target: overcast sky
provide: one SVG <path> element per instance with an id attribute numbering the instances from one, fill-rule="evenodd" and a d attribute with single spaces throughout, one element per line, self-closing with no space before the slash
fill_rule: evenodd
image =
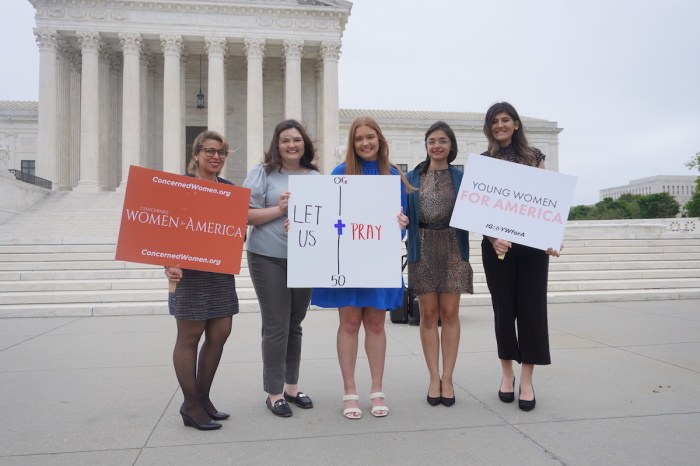
<path id="1" fill-rule="evenodd" d="M 340 104 L 342 108 L 484 112 L 494 102 L 507 100 L 523 115 L 555 121 L 564 130 L 560 135 L 560 171 L 579 177 L 574 204 L 597 202 L 599 189 L 627 184 L 630 180 L 655 175 L 694 175 L 683 164 L 700 150 L 700 2 L 693 0 L 502 0 L 497 2 L 477 0 L 356 0 L 344 35 L 340 67 Z M 0 22 L 0 100 L 38 100 L 38 51 L 32 34 L 34 9 L 27 0 L 3 0 Z"/>

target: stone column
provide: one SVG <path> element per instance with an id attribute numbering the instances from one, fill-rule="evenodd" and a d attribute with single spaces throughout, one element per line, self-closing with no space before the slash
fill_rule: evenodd
<path id="1" fill-rule="evenodd" d="M 58 62 L 57 79 L 57 104 L 56 108 L 57 120 L 57 148 L 56 171 L 57 176 L 56 180 L 57 184 L 53 189 L 68 190 L 71 188 L 70 181 L 70 148 L 71 118 L 70 91 L 71 73 L 70 56 L 72 52 L 72 47 L 64 41 L 61 41 L 59 45 L 61 52 Z"/>
<path id="2" fill-rule="evenodd" d="M 100 145 L 99 136 L 100 127 L 99 74 L 98 56 L 101 45 L 100 35 L 96 32 L 78 32 L 77 35 L 82 51 L 81 96 L 80 176 L 80 180 L 76 189 L 80 191 L 100 191 L 99 176 L 99 166 L 98 161 Z"/>
<path id="3" fill-rule="evenodd" d="M 36 174 L 40 177 L 53 181 L 55 190 L 58 186 L 58 125 L 57 104 L 58 100 L 57 85 L 57 52 L 59 36 L 56 30 L 40 29 L 33 29 L 40 52 L 39 93 L 38 126 L 38 160 Z"/>
<path id="4" fill-rule="evenodd" d="M 180 68 L 180 56 L 183 48 L 181 35 L 160 35 L 160 38 L 164 53 L 164 80 L 163 119 L 163 171 L 180 174 L 184 173 L 184 163 L 181 158 L 184 150 L 181 146 L 181 109 Z"/>
<path id="5" fill-rule="evenodd" d="M 316 134 L 319 139 L 319 141 L 317 149 L 321 150 L 323 131 L 323 59 L 319 56 L 315 64 L 316 92 Z M 322 163 L 320 155 L 317 152 L 319 166 L 321 173 L 324 173 L 321 163 Z"/>
<path id="6" fill-rule="evenodd" d="M 99 171 L 99 181 L 101 190 L 109 190 L 109 132 L 111 128 L 110 85 L 110 68 L 111 52 L 104 46 L 100 51 L 98 63 L 99 95 L 99 153 L 98 161 Z"/>
<path id="7" fill-rule="evenodd" d="M 69 174 L 69 186 L 74 187 L 78 185 L 80 178 L 80 150 L 81 128 L 81 53 L 73 50 L 71 54 L 71 58 L 70 63 L 71 67 L 70 76 L 70 125 Z"/>
<path id="8" fill-rule="evenodd" d="M 115 190 L 118 186 L 121 179 L 121 154 L 119 151 L 119 141 L 121 134 L 121 104 L 123 100 L 119 94 L 123 95 L 120 84 L 120 76 L 122 73 L 122 63 L 120 54 L 113 52 L 110 55 L 109 88 L 109 116 L 110 122 L 108 136 L 108 145 L 109 147 L 107 161 L 109 166 L 108 175 L 109 182 L 108 186 L 110 190 Z"/>
<path id="9" fill-rule="evenodd" d="M 186 107 L 187 109 L 186 100 L 186 70 L 189 59 L 189 54 L 187 50 L 183 48 L 183 50 L 180 61 L 180 70 L 181 82 L 180 91 L 181 113 L 181 142 L 183 161 L 185 169 L 182 173 L 186 172 L 186 163 L 187 159 L 186 148 Z"/>
<path id="10" fill-rule="evenodd" d="M 261 38 L 246 38 L 244 41 L 248 67 L 247 84 L 247 160 L 246 173 L 256 164 L 261 162 L 264 152 L 264 143 L 263 94 L 263 61 L 265 49 L 265 40 Z"/>
<path id="11" fill-rule="evenodd" d="M 339 144 L 339 106 L 338 83 L 338 62 L 340 54 L 341 41 L 324 41 L 321 45 L 321 54 L 323 61 L 323 111 L 321 116 L 323 132 L 321 136 L 321 141 L 320 168 L 323 172 L 328 171 L 332 168 L 334 161 L 334 156 L 336 148 Z"/>
<path id="12" fill-rule="evenodd" d="M 208 129 L 219 132 L 225 137 L 226 133 L 226 111 L 225 88 L 225 75 L 224 58 L 227 51 L 226 38 L 217 36 L 205 37 L 205 46 L 208 57 Z"/>
<path id="13" fill-rule="evenodd" d="M 119 33 L 119 39 L 123 54 L 123 89 L 122 112 L 122 168 L 119 189 L 123 191 L 126 187 L 129 169 L 130 165 L 141 165 L 140 157 L 141 153 L 141 83 L 140 56 L 143 45 L 141 33 Z"/>
<path id="14" fill-rule="evenodd" d="M 285 70 L 285 119 L 295 119 L 299 121 L 302 119 L 301 73 L 301 58 L 303 54 L 303 40 L 293 39 L 285 39 L 283 43 L 284 50 Z"/>

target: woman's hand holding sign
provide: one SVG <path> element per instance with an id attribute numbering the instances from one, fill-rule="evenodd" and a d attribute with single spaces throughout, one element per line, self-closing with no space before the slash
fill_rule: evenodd
<path id="1" fill-rule="evenodd" d="M 491 237 L 487 237 L 492 244 L 496 253 L 500 260 L 504 258 L 506 253 L 511 246 L 511 242 L 504 240 L 496 238 Z"/>

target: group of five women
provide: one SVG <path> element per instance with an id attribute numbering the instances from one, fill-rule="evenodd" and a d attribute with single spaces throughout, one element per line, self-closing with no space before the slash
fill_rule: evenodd
<path id="1" fill-rule="evenodd" d="M 360 327 L 365 331 L 364 345 L 371 374 L 370 413 L 379 418 L 389 414 L 382 385 L 386 349 L 385 312 L 402 304 L 404 288 L 288 288 L 286 219 L 289 200 L 288 177 L 318 175 L 313 144 L 302 125 L 293 119 L 278 123 L 263 162 L 252 169 L 242 185 L 251 189 L 247 244 L 248 266 L 261 309 L 262 330 L 263 388 L 267 395 L 265 405 L 275 416 L 292 417 L 291 404 L 304 409 L 314 407 L 312 399 L 298 388 L 302 338 L 302 323 L 310 303 L 323 308 L 338 308 L 337 352 L 344 386 L 343 415 L 350 420 L 362 417 L 355 377 Z M 453 379 L 460 338 L 459 306 L 461 293 L 473 293 L 473 274 L 469 259 L 469 232 L 448 226 L 463 173 L 451 164 L 459 153 L 455 134 L 448 124 L 439 120 L 425 134 L 426 159 L 405 176 L 389 159 L 389 145 L 377 122 L 371 117 L 357 117 L 351 125 L 344 162 L 331 171 L 333 175 L 397 175 L 402 178 L 401 210 L 396 217 L 403 237 L 408 229 L 407 253 L 409 282 L 417 295 L 421 314 L 420 336 L 429 376 L 427 403 L 451 406 L 456 402 Z M 515 381 L 513 360 L 522 364 L 519 392 L 519 408 L 528 412 L 536 406 L 532 377 L 534 364 L 550 364 L 547 327 L 546 299 L 548 255 L 559 255 L 555 250 L 542 251 L 485 235 L 482 245 L 483 264 L 494 309 L 497 346 L 503 375 L 497 396 L 505 403 L 514 401 Z M 233 275 L 165 267 L 166 277 L 178 286 L 169 295 L 169 311 L 176 317 L 178 332 L 173 358 L 176 374 L 185 398 L 180 410 L 184 424 L 202 430 L 218 429 L 229 414 L 217 411 L 208 395 L 238 304 Z M 484 132 L 490 144 L 484 155 L 544 169 L 544 154 L 528 145 L 517 110 L 508 103 L 494 104 L 485 116 Z M 208 130 L 197 137 L 187 175 L 229 184 L 219 176 L 229 150 L 226 142 L 220 134 Z M 206 337 L 198 354 L 198 344 L 203 332 Z"/>

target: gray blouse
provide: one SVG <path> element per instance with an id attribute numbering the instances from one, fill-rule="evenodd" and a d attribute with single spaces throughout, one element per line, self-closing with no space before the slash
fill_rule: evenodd
<path id="1" fill-rule="evenodd" d="M 259 164 L 253 167 L 243 183 L 243 187 L 251 189 L 250 208 L 267 208 L 279 205 L 279 198 L 281 193 L 288 190 L 288 176 L 319 175 L 319 171 L 311 170 L 306 173 L 293 173 L 283 169 L 273 169 L 268 176 L 265 171 L 265 164 Z M 287 258 L 287 236 L 284 230 L 284 225 L 287 215 L 283 215 L 267 223 L 249 226 L 247 242 L 247 250 L 256 254 L 279 258 Z"/>

